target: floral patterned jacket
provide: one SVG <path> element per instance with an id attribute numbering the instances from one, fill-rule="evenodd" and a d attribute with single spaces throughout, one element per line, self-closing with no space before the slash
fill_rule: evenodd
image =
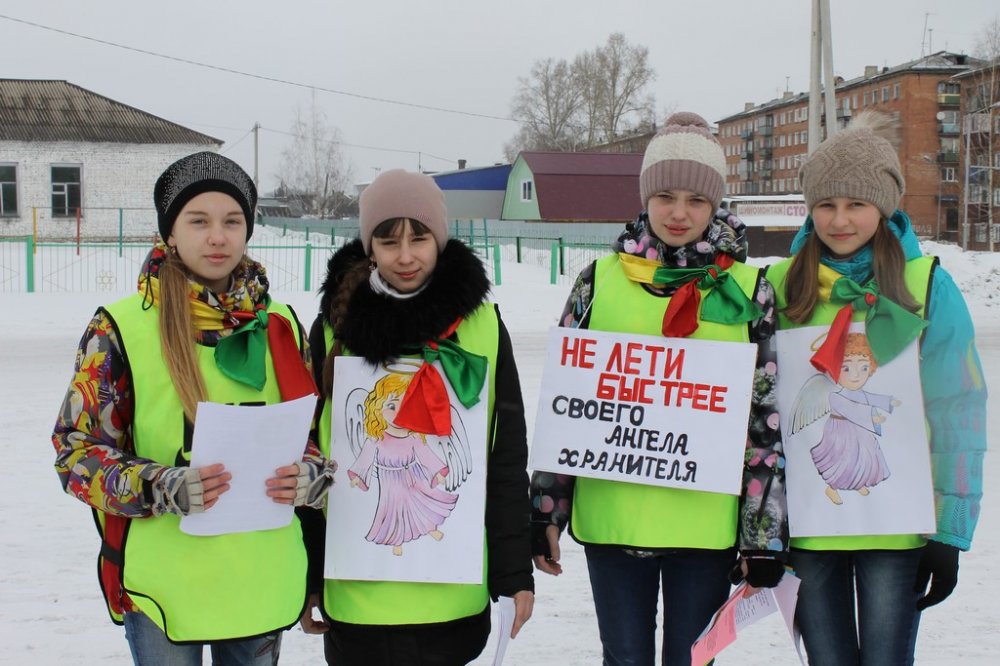
<path id="1" fill-rule="evenodd" d="M 740 506 L 738 545 L 742 554 L 748 557 L 784 557 L 788 548 L 788 531 L 784 476 L 784 460 L 775 387 L 777 368 L 773 336 L 776 325 L 775 295 L 772 287 L 761 275 L 755 297 L 764 315 L 749 324 L 749 338 L 759 346 L 753 387 Z M 677 248 L 667 246 L 650 233 L 648 219 L 645 213 L 628 225 L 613 245 L 613 250 L 659 261 L 671 267 L 699 267 L 715 261 L 717 253 L 727 253 L 739 262 L 746 258 L 745 226 L 736 216 L 720 209 L 710 223 L 705 239 Z M 575 477 L 538 471 L 533 474 L 531 483 L 533 542 L 534 555 L 548 555 L 548 546 L 543 532 L 551 523 L 563 530 L 569 521 Z M 595 264 L 591 264 L 578 275 L 560 319 L 561 326 L 573 328 L 588 328 L 593 297 Z M 670 297 L 674 290 L 643 286 L 653 296 Z"/>

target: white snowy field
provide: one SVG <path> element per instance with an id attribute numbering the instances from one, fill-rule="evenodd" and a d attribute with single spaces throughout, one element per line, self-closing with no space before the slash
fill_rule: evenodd
<path id="1" fill-rule="evenodd" d="M 51 429 L 71 372 L 76 345 L 93 310 L 115 295 L 86 293 L 3 294 L 0 299 L 5 314 L 0 333 L 0 452 L 9 470 L 0 488 L 0 664 L 128 664 L 130 660 L 123 630 L 109 622 L 97 583 L 95 562 L 99 544 L 88 508 L 63 493 L 52 467 Z M 959 588 L 948 601 L 925 612 L 917 652 L 918 664 L 995 664 L 1000 650 L 1000 495 L 991 487 L 1000 477 L 1000 457 L 991 454 L 986 461 L 986 496 L 973 550 L 962 556 Z M 508 649 L 506 664 L 600 664 L 600 648 L 582 549 L 567 538 L 563 542 L 564 575 L 554 578 L 538 573 L 535 615 Z M 530 435 L 532 431 L 547 329 L 556 321 L 569 287 L 548 285 L 548 269 L 504 263 L 502 286 L 493 291 L 513 338 L 526 404 Z M 1000 255 L 962 253 L 949 245 L 925 244 L 925 252 L 937 254 L 965 292 L 977 326 L 979 348 L 988 381 L 1000 373 Z M 775 615 L 752 627 L 717 659 L 718 664 L 791 665 L 799 663 L 782 622 Z M 281 664 L 322 663 L 322 641 L 295 628 L 285 634 Z M 314 293 L 288 292 L 274 295 L 293 306 L 307 327 L 318 307 Z M 1000 410 L 990 410 L 990 432 L 1000 432 Z M 492 641 L 476 664 L 492 663 Z M 1000 407 L 1000 398 L 992 397 L 990 405 Z"/>

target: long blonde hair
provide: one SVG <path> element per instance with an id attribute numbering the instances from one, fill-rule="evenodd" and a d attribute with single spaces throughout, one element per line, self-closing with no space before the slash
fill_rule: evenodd
<path id="1" fill-rule="evenodd" d="M 389 425 L 382 413 L 382 409 L 393 395 L 402 398 L 411 382 L 413 375 L 409 374 L 392 373 L 384 376 L 377 381 L 368 395 L 364 402 L 365 422 L 365 429 L 368 435 L 375 439 L 382 439 L 386 430 Z"/>
<path id="2" fill-rule="evenodd" d="M 207 399 L 207 389 L 198 363 L 194 329 L 189 302 L 189 280 L 187 270 L 181 259 L 168 249 L 165 259 L 159 270 L 159 324 L 163 359 L 181 402 L 185 416 L 189 422 L 194 423 L 198 403 Z"/>
<path id="3" fill-rule="evenodd" d="M 794 323 L 805 323 L 810 319 L 818 301 L 819 288 L 817 276 L 824 245 L 814 230 L 793 258 L 785 279 L 786 306 L 783 313 Z M 872 263 L 874 274 L 880 293 L 909 311 L 916 312 L 921 307 L 907 288 L 904 275 L 906 262 L 905 255 L 899 240 L 888 228 L 886 222 L 881 220 L 872 239 Z"/>

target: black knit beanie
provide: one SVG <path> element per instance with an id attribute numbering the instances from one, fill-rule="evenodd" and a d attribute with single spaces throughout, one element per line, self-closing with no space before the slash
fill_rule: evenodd
<path id="1" fill-rule="evenodd" d="M 186 203 L 200 194 L 207 192 L 219 192 L 229 195 L 239 203 L 246 220 L 246 236 L 248 241 L 253 232 L 254 216 L 257 199 L 257 190 L 252 180 L 240 166 L 233 161 L 217 153 L 205 151 L 186 156 L 167 167 L 157 180 L 154 189 L 154 202 L 158 216 L 158 226 L 161 239 L 166 240 L 170 235 L 176 218 Z"/>

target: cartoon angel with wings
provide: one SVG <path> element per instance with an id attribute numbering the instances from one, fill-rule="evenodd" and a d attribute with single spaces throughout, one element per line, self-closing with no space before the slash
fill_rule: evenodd
<path id="1" fill-rule="evenodd" d="M 827 484 L 825 494 L 836 506 L 843 503 L 839 490 L 853 490 L 866 497 L 870 489 L 890 476 L 890 470 L 879 443 L 882 424 L 900 401 L 890 396 L 862 390 L 877 367 L 866 336 L 860 333 L 849 333 L 839 374 L 835 383 L 825 374 L 812 375 L 805 383 L 793 403 L 791 435 L 795 434 L 821 418 L 827 416 L 820 441 L 809 450 L 817 470 Z"/>
<path id="2" fill-rule="evenodd" d="M 354 389 L 348 396 L 345 422 L 348 428 L 348 437 L 356 460 L 347 472 L 351 486 L 368 492 L 374 476 L 378 481 L 378 501 L 375 515 L 366 539 L 373 543 L 392 546 L 393 555 L 402 556 L 402 545 L 428 534 L 438 542 L 445 536 L 439 528 L 456 506 L 459 496 L 454 493 L 471 473 L 471 455 L 467 434 L 457 411 L 452 407 L 452 430 L 448 437 L 439 437 L 418 433 L 395 425 L 395 418 L 413 373 L 391 371 L 376 382 L 370 392 L 362 388 Z"/>

